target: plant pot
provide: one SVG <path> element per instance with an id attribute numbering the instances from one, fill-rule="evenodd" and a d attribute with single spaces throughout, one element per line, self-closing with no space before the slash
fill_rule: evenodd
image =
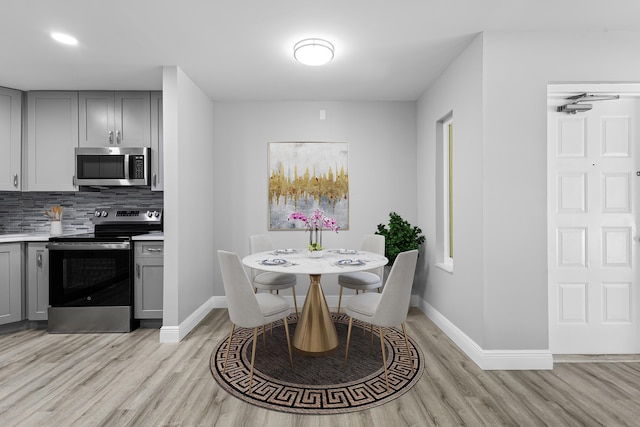
<path id="1" fill-rule="evenodd" d="M 315 251 L 309 251 L 309 257 L 312 258 L 320 258 L 323 256 L 324 252 L 323 250 L 319 250 Z"/>

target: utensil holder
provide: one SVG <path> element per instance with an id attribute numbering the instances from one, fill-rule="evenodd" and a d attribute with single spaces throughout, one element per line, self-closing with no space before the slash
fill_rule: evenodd
<path id="1" fill-rule="evenodd" d="M 53 220 L 50 224 L 50 235 L 62 235 L 62 228 L 61 221 L 57 221 Z"/>

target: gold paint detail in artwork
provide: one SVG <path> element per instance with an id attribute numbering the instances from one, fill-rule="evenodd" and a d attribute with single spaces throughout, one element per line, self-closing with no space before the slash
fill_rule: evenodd
<path id="1" fill-rule="evenodd" d="M 298 175 L 297 165 L 295 166 L 293 179 L 287 177 L 282 164 L 278 170 L 272 170 L 269 182 L 270 203 L 278 204 L 281 198 L 284 198 L 285 205 L 289 199 L 294 202 L 294 206 L 297 206 L 296 201 L 301 198 L 308 199 L 314 199 L 319 202 L 322 197 L 326 197 L 332 207 L 340 200 L 348 198 L 348 174 L 342 165 L 336 176 L 331 166 L 325 174 L 317 175 L 315 168 L 310 172 L 308 166 L 302 176 Z"/>

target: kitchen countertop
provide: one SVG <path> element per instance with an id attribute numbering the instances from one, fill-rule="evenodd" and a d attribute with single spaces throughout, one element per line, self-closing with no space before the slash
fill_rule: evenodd
<path id="1" fill-rule="evenodd" d="M 132 237 L 132 240 L 137 241 L 162 241 L 164 240 L 164 236 L 163 232 L 159 231 L 154 231 L 147 234 L 135 236 Z"/>
<path id="2" fill-rule="evenodd" d="M 44 242 L 48 241 L 51 236 L 47 232 L 47 234 L 40 233 L 36 234 L 20 233 L 14 234 L 0 234 L 0 244 L 4 243 L 27 242 Z M 143 235 L 133 237 L 132 240 L 151 241 L 163 241 L 164 237 L 163 232 L 151 232 L 151 233 Z"/>
<path id="3" fill-rule="evenodd" d="M 49 234 L 5 234 L 0 236 L 0 243 L 28 242 L 40 242 L 45 241 L 45 242 L 49 240 L 50 236 Z"/>

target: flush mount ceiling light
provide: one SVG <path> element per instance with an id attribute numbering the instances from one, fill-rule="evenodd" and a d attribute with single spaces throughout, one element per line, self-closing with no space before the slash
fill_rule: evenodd
<path id="1" fill-rule="evenodd" d="M 316 38 L 309 38 L 300 41 L 294 45 L 294 58 L 300 63 L 311 66 L 316 66 L 323 65 L 331 61 L 334 56 L 334 45 L 325 40 Z"/>
<path id="2" fill-rule="evenodd" d="M 55 33 L 51 33 L 51 37 L 55 40 L 61 43 L 69 45 L 77 45 L 79 41 L 75 38 L 69 35 L 61 33 L 53 32 Z"/>

